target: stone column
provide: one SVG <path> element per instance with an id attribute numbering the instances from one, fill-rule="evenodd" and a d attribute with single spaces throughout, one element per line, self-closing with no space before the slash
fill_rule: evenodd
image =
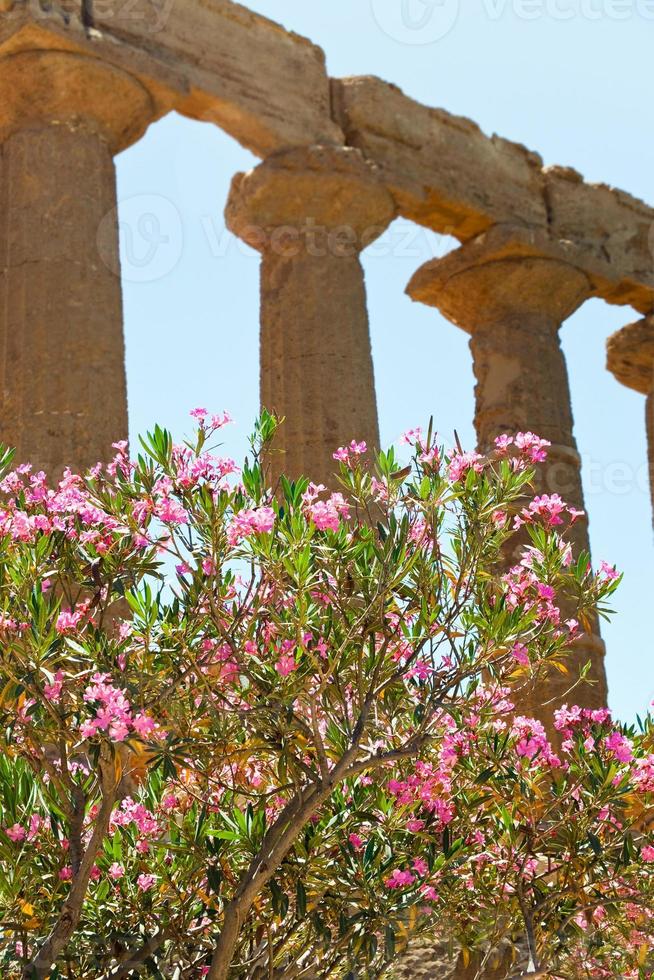
<path id="1" fill-rule="evenodd" d="M 437 307 L 446 317 L 471 335 L 470 343 L 477 385 L 475 422 L 479 451 L 489 451 L 497 434 L 528 430 L 551 441 L 548 463 L 540 469 L 538 492 L 557 493 L 580 510 L 584 509 L 579 457 L 573 433 L 573 421 L 567 370 L 558 335 L 561 324 L 591 295 L 592 289 L 585 273 L 574 263 L 575 255 L 565 244 L 551 241 L 546 234 L 533 230 L 497 226 L 442 259 L 431 261 L 416 272 L 406 291 L 415 300 Z M 607 689 L 603 658 L 604 646 L 598 634 L 584 636 L 575 645 L 571 676 L 551 673 L 545 690 L 533 690 L 519 697 L 520 713 L 530 713 L 550 721 L 553 708 L 564 699 L 590 707 L 606 705 Z M 573 528 L 575 548 L 589 551 L 588 525 L 585 516 Z M 589 659 L 593 662 L 589 677 L 594 683 L 580 686 L 567 696 L 572 679 Z M 544 700 L 556 702 L 542 709 Z"/>
<path id="2" fill-rule="evenodd" d="M 329 486 L 337 467 L 332 457 L 335 449 L 355 439 L 377 449 L 379 436 L 364 279 L 359 253 L 385 230 L 394 215 L 394 201 L 356 149 L 323 146 L 294 149 L 273 155 L 249 173 L 235 176 L 226 209 L 226 221 L 232 231 L 261 253 L 261 318 L 260 405 L 286 418 L 277 435 L 271 461 L 273 480 L 282 472 L 293 478 L 303 475 Z"/>
<path id="3" fill-rule="evenodd" d="M 19 52 L 0 60 L 0 441 L 17 448 L 17 461 L 27 461 L 57 477 L 65 464 L 78 469 L 111 457 L 111 443 L 127 437 L 127 409 L 113 155 L 140 137 L 155 114 L 151 97 L 136 79 L 95 59 L 68 52 L 43 50 Z"/>
<path id="4" fill-rule="evenodd" d="M 654 516 L 654 314 L 625 327 L 610 337 L 607 343 L 607 366 L 620 383 L 641 393 L 646 396 L 646 424 L 648 439 L 650 483 Z"/>

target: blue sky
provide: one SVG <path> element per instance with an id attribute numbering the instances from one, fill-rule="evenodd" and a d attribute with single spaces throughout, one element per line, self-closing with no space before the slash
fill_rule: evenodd
<path id="1" fill-rule="evenodd" d="M 540 152 L 546 162 L 574 166 L 589 180 L 608 182 L 654 204 L 651 87 L 651 51 L 654 34 L 654 0 L 254 0 L 248 6 L 321 44 L 332 76 L 374 74 L 393 82 L 419 101 L 473 118 L 488 134 L 496 132 Z M 197 405 L 230 410 L 238 424 L 228 436 L 228 452 L 240 458 L 258 405 L 258 256 L 224 230 L 223 211 L 232 175 L 257 163 L 253 156 L 212 125 L 170 116 L 151 127 L 144 138 L 117 159 L 131 436 L 159 421 L 179 436 L 189 428 L 188 410 Z M 646 470 L 644 398 L 619 386 L 604 368 L 606 336 L 638 317 L 628 308 L 611 307 L 593 299 L 565 323 L 563 338 L 571 379 L 577 439 L 584 461 L 584 477 L 594 556 L 615 562 L 625 573 L 614 622 L 604 628 L 612 708 L 626 720 L 645 710 L 654 697 L 653 642 L 649 617 L 654 581 L 654 548 Z M 455 243 L 399 220 L 365 263 L 382 439 L 386 444 L 433 414 L 444 442 L 456 427 L 463 443 L 472 447 L 473 379 L 466 336 L 431 309 L 412 303 L 403 295 L 407 281 L 423 261 L 448 251 Z"/>

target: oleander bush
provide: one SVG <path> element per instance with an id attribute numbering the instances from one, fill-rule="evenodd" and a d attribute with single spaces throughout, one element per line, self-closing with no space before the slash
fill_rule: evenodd
<path id="1" fill-rule="evenodd" d="M 587 555 L 575 555 L 565 536 L 578 514 L 555 495 L 533 497 L 534 467 L 544 460 L 548 444 L 528 432 L 500 438 L 490 456 L 443 449 L 431 431 L 407 433 L 412 463 L 403 467 L 392 450 L 372 456 L 361 443 L 337 450 L 340 484 L 328 490 L 305 479 L 269 486 L 267 461 L 278 420 L 263 412 L 243 468 L 218 453 L 219 432 L 228 419 L 197 409 L 195 436 L 180 446 L 160 427 L 144 438 L 134 461 L 121 443 L 112 462 L 80 476 L 67 471 L 55 486 L 4 451 L 0 467 L 0 975 L 8 980 L 117 980 L 121 978 L 361 978 L 382 976 L 415 937 L 430 936 L 483 967 L 508 938 L 526 936 L 529 974 L 555 978 L 642 978 L 653 975 L 654 842 L 647 823 L 654 797 L 654 726 L 649 718 L 630 728 L 614 723 L 607 711 L 573 707 L 580 684 L 567 656 L 576 638 L 608 602 L 620 579 L 608 563 L 593 572 Z M 517 714 L 512 701 L 556 670 L 569 673 L 570 697 L 548 726 Z M 506 544 L 519 524 L 524 548 L 515 568 L 506 568 Z"/>

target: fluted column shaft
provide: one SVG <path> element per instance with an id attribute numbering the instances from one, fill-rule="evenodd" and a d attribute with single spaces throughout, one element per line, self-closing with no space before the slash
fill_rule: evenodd
<path id="1" fill-rule="evenodd" d="M 527 314 L 480 324 L 472 333 L 470 342 L 476 385 L 475 427 L 480 451 L 491 451 L 498 434 L 531 431 L 551 442 L 546 463 L 539 466 L 536 475 L 538 493 L 559 493 L 566 502 L 583 512 L 584 504 L 579 455 L 574 434 L 568 373 L 559 335 L 560 324 L 548 316 L 536 316 Z M 573 542 L 579 550 L 590 550 L 586 513 L 572 527 Z"/>
<path id="2" fill-rule="evenodd" d="M 0 151 L 0 247 L 3 251 L 0 275 L 0 369 L 2 380 L 3 408 L 0 423 L 0 440 L 17 447 L 18 458 L 55 475 L 66 464 L 78 468 L 109 457 L 111 443 L 127 435 L 127 410 L 120 280 L 100 260 L 95 242 L 103 217 L 115 209 L 115 182 L 112 156 L 107 146 L 96 137 L 53 126 L 18 131 L 9 138 Z M 114 222 L 105 231 L 118 238 Z"/>
<path id="3" fill-rule="evenodd" d="M 261 315 L 260 390 L 262 406 L 286 418 L 277 435 L 271 461 L 273 480 L 282 472 L 293 478 L 303 475 L 327 485 L 334 483 L 334 450 L 356 438 L 377 449 L 379 438 L 373 369 L 363 271 L 359 252 L 385 229 L 393 215 L 393 201 L 355 149 L 312 147 L 274 155 L 249 174 L 235 177 L 225 215 L 232 230 L 261 252 Z"/>
<path id="4" fill-rule="evenodd" d="M 113 154 L 140 135 L 153 115 L 150 97 L 132 78 L 93 59 L 61 52 L 31 52 L 0 60 L 0 399 L 0 441 L 17 448 L 17 459 L 57 477 L 66 465 L 78 469 L 112 457 L 112 442 L 127 438 L 127 405 Z"/>
<path id="5" fill-rule="evenodd" d="M 538 467 L 538 492 L 558 493 L 575 508 L 584 510 L 580 463 L 575 441 L 568 376 L 559 338 L 559 326 L 592 294 L 587 276 L 575 266 L 564 246 L 526 229 L 496 227 L 443 259 L 429 262 L 416 273 L 407 289 L 412 298 L 436 306 L 444 315 L 471 334 L 470 344 L 477 383 L 475 422 L 480 452 L 490 451 L 498 434 L 531 431 L 551 442 L 547 464 Z M 517 709 L 521 712 L 542 718 L 551 729 L 552 710 L 565 699 L 589 707 L 606 705 L 607 693 L 603 645 L 598 632 L 582 637 L 574 645 L 570 675 L 549 671 L 545 684 L 516 692 Z M 590 551 L 586 515 L 572 527 L 571 534 L 576 551 Z M 571 680 L 590 659 L 589 681 L 568 694 Z"/>
<path id="6" fill-rule="evenodd" d="M 335 469 L 332 452 L 353 439 L 364 440 L 370 448 L 378 448 L 379 438 L 374 379 L 363 273 L 358 256 L 345 258 L 327 254 L 323 257 L 303 255 L 291 259 L 268 251 L 263 257 L 261 272 L 261 317 L 260 384 L 262 406 L 271 407 L 287 419 L 280 431 L 279 447 L 285 451 L 279 465 L 293 477 L 305 474 L 327 484 Z"/>
<path id="7" fill-rule="evenodd" d="M 646 404 L 645 408 L 648 449 L 650 484 L 652 499 L 653 521 L 654 519 L 654 314 L 653 314 L 623 328 L 610 337 L 607 343 L 607 366 L 620 383 L 646 396 Z"/>

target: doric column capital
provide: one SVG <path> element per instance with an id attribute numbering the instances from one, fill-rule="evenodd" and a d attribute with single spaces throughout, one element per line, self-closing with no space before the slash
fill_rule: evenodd
<path id="1" fill-rule="evenodd" d="M 60 125 L 74 131 L 91 132 L 107 143 L 113 154 L 125 149 L 139 138 L 159 113 L 151 95 L 139 80 L 128 73 L 94 58 L 70 51 L 36 49 L 16 52 L 0 58 L 0 144 L 17 131 L 48 125 Z"/>
<path id="2" fill-rule="evenodd" d="M 654 391 L 654 314 L 626 326 L 612 335 L 607 342 L 607 367 L 620 383 L 647 396 Z"/>
<path id="3" fill-rule="evenodd" d="M 371 166 L 357 149 L 347 147 L 311 146 L 281 151 L 272 155 L 248 173 L 237 174 L 233 180 L 225 214 L 228 228 L 258 251 L 288 247 L 288 241 L 304 237 L 309 251 L 312 243 L 328 237 L 332 254 L 355 255 L 382 234 L 395 215 L 395 206 L 392 197 Z"/>
<path id="4" fill-rule="evenodd" d="M 652 502 L 654 509 L 654 313 L 626 326 L 611 336 L 607 342 L 607 367 L 620 383 L 647 396 L 646 407 L 646 422 Z"/>
<path id="5" fill-rule="evenodd" d="M 440 259 L 430 261 L 417 270 L 407 288 L 408 295 L 414 300 L 436 307 L 451 321 L 471 334 L 486 325 L 517 323 L 524 327 L 526 318 L 556 328 L 593 294 L 593 289 L 588 277 L 579 264 L 575 247 L 568 242 L 554 240 L 543 230 L 497 225 Z"/>

